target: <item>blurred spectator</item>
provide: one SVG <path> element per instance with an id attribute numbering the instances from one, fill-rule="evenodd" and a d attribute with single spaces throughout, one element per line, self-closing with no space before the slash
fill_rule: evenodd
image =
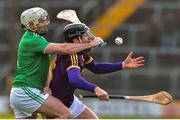
<path id="1" fill-rule="evenodd" d="M 178 28 L 176 33 L 177 37 L 177 46 L 180 47 L 180 13 L 179 15 L 180 10 L 179 10 L 176 12 L 177 16 L 177 28 Z"/>
<path id="2" fill-rule="evenodd" d="M 146 24 L 145 35 L 145 37 L 146 45 L 151 46 L 160 46 L 161 36 L 162 36 L 160 27 L 159 27 L 156 17 L 154 13 L 152 13 L 149 18 L 149 19 Z"/>
<path id="3" fill-rule="evenodd" d="M 6 81 L 7 83 L 5 76 L 1 79 L 0 80 L 0 94 L 4 94 L 5 93 L 6 85 Z"/>
<path id="4" fill-rule="evenodd" d="M 12 72 L 7 76 L 6 80 L 6 84 L 5 93 L 8 94 L 10 93 L 12 86 L 12 82 L 15 77 L 15 73 L 13 72 Z"/>
<path id="5" fill-rule="evenodd" d="M 163 15 L 162 19 L 163 17 L 162 26 L 163 36 L 161 45 L 164 47 L 174 47 L 176 46 L 177 32 L 177 27 L 178 29 L 177 24 L 178 26 L 177 22 L 178 24 L 177 18 L 174 12 L 168 12 L 164 14 Z"/>
<path id="6" fill-rule="evenodd" d="M 11 87 L 12 83 L 11 83 L 15 73 L 14 73 L 10 71 L 10 73 L 8 74 L 2 75 L 0 81 L 0 95 L 5 94 L 9 94 L 10 92 Z"/>

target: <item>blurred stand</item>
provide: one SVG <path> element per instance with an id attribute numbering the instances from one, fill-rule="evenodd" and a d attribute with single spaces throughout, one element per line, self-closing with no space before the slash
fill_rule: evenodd
<path id="1" fill-rule="evenodd" d="M 161 42 L 162 47 L 166 47 L 170 48 L 169 47 L 173 48 L 176 47 L 178 39 L 178 22 L 180 22 L 180 21 L 178 21 L 177 17 L 175 12 L 171 11 L 169 11 L 165 12 L 162 16 L 162 29 L 163 33 L 162 44 Z"/>
<path id="2" fill-rule="evenodd" d="M 145 46 L 147 46 L 160 47 L 161 43 L 162 35 L 160 25 L 159 26 L 156 14 L 152 13 L 149 17 L 149 19 L 148 19 L 146 24 L 144 25 L 146 25 L 145 32 L 145 42 L 144 40 Z"/>

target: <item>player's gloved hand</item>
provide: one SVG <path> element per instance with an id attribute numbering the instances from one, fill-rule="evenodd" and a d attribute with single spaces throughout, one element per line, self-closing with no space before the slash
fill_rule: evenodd
<path id="1" fill-rule="evenodd" d="M 108 101 L 109 100 L 109 96 L 108 93 L 99 87 L 97 86 L 94 91 L 96 95 L 100 100 L 104 100 Z"/>

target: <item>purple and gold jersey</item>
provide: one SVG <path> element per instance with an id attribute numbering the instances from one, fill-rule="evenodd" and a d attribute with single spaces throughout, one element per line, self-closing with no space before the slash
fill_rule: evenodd
<path id="1" fill-rule="evenodd" d="M 80 71 L 82 74 L 84 67 L 85 69 L 85 65 L 91 63 L 93 60 L 93 58 L 87 54 L 87 51 L 83 51 L 83 52 L 71 54 L 72 55 L 61 55 L 57 56 L 56 65 L 55 69 L 53 71 L 53 75 L 52 80 L 50 86 L 50 87 L 52 91 L 52 95 L 61 100 L 65 105 L 69 107 L 72 103 L 74 98 L 74 92 L 76 88 L 72 87 L 69 83 L 69 80 L 67 71 L 73 68 L 77 68 L 81 70 Z"/>

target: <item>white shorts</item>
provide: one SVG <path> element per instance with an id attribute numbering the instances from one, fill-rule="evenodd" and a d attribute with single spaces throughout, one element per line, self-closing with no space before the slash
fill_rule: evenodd
<path id="1" fill-rule="evenodd" d="M 27 117 L 32 116 L 32 113 L 36 111 L 40 106 L 42 106 L 49 95 L 49 94 L 43 92 L 38 89 L 29 87 L 25 87 L 17 88 L 15 87 L 11 89 L 10 98 L 10 104 L 14 112 L 16 118 L 23 118 Z"/>
<path id="2" fill-rule="evenodd" d="M 85 109 L 85 105 L 75 96 L 74 95 L 74 100 L 72 104 L 69 109 L 71 113 L 73 118 L 75 118 L 79 116 L 84 110 Z"/>

